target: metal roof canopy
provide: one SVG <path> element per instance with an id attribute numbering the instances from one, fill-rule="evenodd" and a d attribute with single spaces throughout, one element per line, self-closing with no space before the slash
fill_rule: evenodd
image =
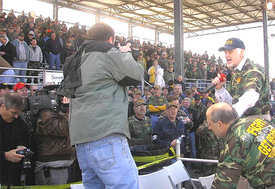
<path id="1" fill-rule="evenodd" d="M 40 1 L 46 2 L 60 6 L 94 14 L 119 20 L 130 23 L 134 25 L 145 27 L 165 33 L 174 34 L 174 0 L 97 0 L 40 0 Z M 196 35 L 195 31 L 210 30 L 215 30 L 219 32 L 220 28 L 232 26 L 239 30 L 238 24 L 239 25 L 258 22 L 262 22 L 263 18 L 261 4 L 261 0 L 182 0 L 183 6 L 182 8 L 183 12 L 183 33 L 190 33 Z M 275 13 L 272 11 L 268 13 L 268 20 L 275 20 Z"/>

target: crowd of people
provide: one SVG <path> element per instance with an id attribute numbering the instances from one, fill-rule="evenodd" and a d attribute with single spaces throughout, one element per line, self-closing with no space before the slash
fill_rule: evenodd
<path id="1" fill-rule="evenodd" d="M 136 40 L 115 36 L 112 28 L 104 23 L 96 23 L 87 31 L 85 27 L 79 28 L 78 23 L 68 29 L 65 23 L 40 17 L 36 19 L 25 14 L 15 17 L 12 11 L 7 15 L 3 14 L 0 18 L 1 33 L 0 37 L 2 58 L 13 68 L 35 68 L 42 67 L 42 62 L 47 62 L 50 69 L 61 69 L 67 57 L 79 49 L 85 49 L 80 55 L 86 57 L 79 62 L 70 61 L 71 70 L 78 69 L 74 78 L 65 78 L 70 85 L 61 85 L 64 89 L 58 94 L 71 97 L 62 99 L 63 104 L 70 104 L 65 111 L 42 110 L 37 117 L 31 117 L 23 108 L 23 99 L 28 98 L 30 94 L 37 95 L 39 86 L 26 84 L 32 80 L 22 77 L 13 79 L 12 83 L 16 83 L 13 89 L 14 93 L 8 93 L 11 87 L 2 82 L 0 86 L 1 144 L 1 184 L 20 185 L 21 163 L 25 156 L 16 152 L 30 148 L 34 153 L 27 179 L 27 184 L 45 185 L 50 184 L 65 184 L 81 168 L 83 184 L 87 189 L 96 186 L 100 188 L 138 188 L 138 172 L 128 146 L 143 145 L 159 145 L 175 148 L 177 139 L 181 139 L 181 157 L 212 159 L 218 159 L 227 163 L 233 163 L 226 158 L 235 156 L 233 143 L 227 134 L 231 124 L 235 124 L 231 135 L 235 137 L 237 126 L 242 124 L 244 145 L 253 145 L 244 141 L 256 140 L 263 148 L 258 154 L 269 166 L 260 169 L 255 160 L 250 165 L 242 165 L 247 163 L 238 159 L 237 169 L 239 174 L 234 176 L 234 182 L 225 182 L 226 171 L 231 174 L 237 168 L 224 165 L 192 163 L 192 168 L 206 176 L 217 172 L 213 186 L 215 188 L 225 188 L 236 187 L 240 175 L 244 176 L 252 187 L 272 187 L 275 183 L 271 176 L 248 172 L 241 173 L 245 166 L 259 168 L 262 173 L 268 170 L 274 173 L 274 144 L 270 137 L 274 131 L 270 118 L 270 108 L 268 84 L 262 68 L 245 57 L 244 53 L 245 47 L 242 41 L 236 38 L 229 39 L 219 50 L 224 51 L 227 65 L 223 64 L 222 58 L 209 57 L 206 51 L 203 55 L 184 51 L 184 72 L 186 77 L 192 81 L 198 80 L 199 86 L 186 84 L 183 76 L 176 74 L 174 70 L 174 51 L 172 47 L 142 43 Z M 257 120 L 261 126 L 260 130 L 248 130 L 255 119 L 264 119 L 263 123 Z M 27 72 L 15 69 L 14 74 L 24 76 L 28 75 L 37 76 L 37 72 Z M 254 152 L 238 148 L 243 158 L 252 156 Z M 215 86 L 215 90 L 203 92 L 210 79 Z M 248 135 L 250 133 L 265 138 L 270 147 L 264 147 L 264 141 Z M 143 77 L 148 83 L 142 92 L 139 86 Z M 226 80 L 222 81 L 216 76 L 223 72 L 226 76 Z M 227 90 L 223 87 L 226 81 L 230 81 Z M 252 177 L 261 179 L 265 176 L 266 180 L 256 181 Z M 21 124 L 20 133 L 14 131 Z M 68 70 L 64 70 L 64 76 L 68 75 Z M 79 81 L 78 86 L 74 85 L 74 81 Z M 225 114 L 217 114 L 217 109 Z M 11 175 L 15 170 L 19 175 Z M 224 148 L 234 150 L 227 152 Z M 71 116 L 68 122 L 68 111 Z M 259 132 L 265 127 L 265 132 Z"/>
<path id="2" fill-rule="evenodd" d="M 80 48 L 86 37 L 87 31 L 85 26 L 80 26 L 77 22 L 73 27 L 67 28 L 66 23 L 56 20 L 51 20 L 49 17 L 44 19 L 41 15 L 35 18 L 23 11 L 21 15 L 15 16 L 13 9 L 7 14 L 4 12 L 0 17 L 0 52 L 2 56 L 10 65 L 3 64 L 0 66 L 18 68 L 13 73 L 11 68 L 1 75 L 19 75 L 23 77 L 9 77 L 3 78 L 3 82 L 8 83 L 16 83 L 20 81 L 30 83 L 32 82 L 37 83 L 38 81 L 37 77 L 39 73 L 38 71 L 32 71 L 20 70 L 20 68 L 39 69 L 44 69 L 46 64 L 47 69 L 53 69 L 60 70 L 67 57 Z M 169 82 L 180 76 L 174 74 L 173 66 L 174 56 L 174 51 L 173 47 L 167 47 L 161 44 L 156 45 L 149 42 L 141 42 L 137 39 L 126 38 L 122 36 L 115 36 L 115 45 L 123 46 L 127 43 L 131 43 L 131 47 L 136 60 L 144 67 L 144 78 L 151 84 L 156 82 L 162 87 L 165 85 L 173 85 Z M 210 57 L 206 51 L 202 55 L 195 53 L 184 51 L 184 68 L 185 77 L 190 79 L 193 82 L 198 79 L 202 79 L 200 86 L 202 90 L 205 86 L 205 80 L 212 80 L 218 73 L 223 72 L 227 75 L 229 81 L 232 70 L 227 68 L 220 56 L 218 59 L 214 54 Z M 34 78 L 28 77 L 27 79 L 22 76 L 35 76 Z"/>

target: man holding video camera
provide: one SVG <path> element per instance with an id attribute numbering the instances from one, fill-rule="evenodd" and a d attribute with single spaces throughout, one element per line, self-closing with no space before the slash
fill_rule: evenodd
<path id="1" fill-rule="evenodd" d="M 138 177 L 138 172 L 134 161 L 131 155 L 127 141 L 130 135 L 127 119 L 128 101 L 127 86 L 135 86 L 139 84 L 142 78 L 144 72 L 140 64 L 135 61 L 130 52 L 130 43 L 123 47 L 118 48 L 113 45 L 114 31 L 109 25 L 102 23 L 95 23 L 87 32 L 87 39 L 80 48 L 85 47 L 84 52 L 81 57 L 80 65 L 82 85 L 74 89 L 73 97 L 70 102 L 70 136 L 72 145 L 76 145 L 78 161 L 82 172 L 83 183 L 85 188 L 92 188 L 135 189 L 139 188 Z"/>
<path id="2" fill-rule="evenodd" d="M 22 163 L 21 160 L 25 158 L 24 150 L 29 146 L 29 142 L 30 140 L 28 131 L 25 123 L 19 115 L 23 107 L 23 102 L 21 96 L 15 93 L 6 93 L 0 100 L 0 147 L 1 151 L 0 160 L 1 164 L 0 169 L 0 183 L 3 185 L 20 185 L 20 180 Z M 18 155 L 18 151 L 24 152 Z"/>

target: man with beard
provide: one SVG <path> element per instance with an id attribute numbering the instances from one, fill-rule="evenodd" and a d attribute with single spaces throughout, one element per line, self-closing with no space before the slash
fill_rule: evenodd
<path id="1" fill-rule="evenodd" d="M 152 127 L 151 122 L 149 117 L 145 116 L 146 110 L 146 103 L 144 99 L 141 98 L 134 102 L 134 115 L 129 118 L 128 119 L 129 123 L 129 127 L 131 138 L 129 141 L 130 146 L 139 145 L 147 145 L 152 144 Z"/>

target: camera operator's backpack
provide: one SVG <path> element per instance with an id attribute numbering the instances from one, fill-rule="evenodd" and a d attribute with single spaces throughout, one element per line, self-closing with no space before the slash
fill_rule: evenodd
<path id="1" fill-rule="evenodd" d="M 61 82 L 59 89 L 57 91 L 58 94 L 70 98 L 74 98 L 74 96 L 75 88 L 81 86 L 82 84 L 81 74 L 80 65 L 81 61 L 81 57 L 85 52 L 84 48 L 88 44 L 87 43 L 82 44 L 79 50 L 75 52 L 67 58 L 66 59 L 64 64 L 63 73 L 64 78 L 63 79 Z"/>

